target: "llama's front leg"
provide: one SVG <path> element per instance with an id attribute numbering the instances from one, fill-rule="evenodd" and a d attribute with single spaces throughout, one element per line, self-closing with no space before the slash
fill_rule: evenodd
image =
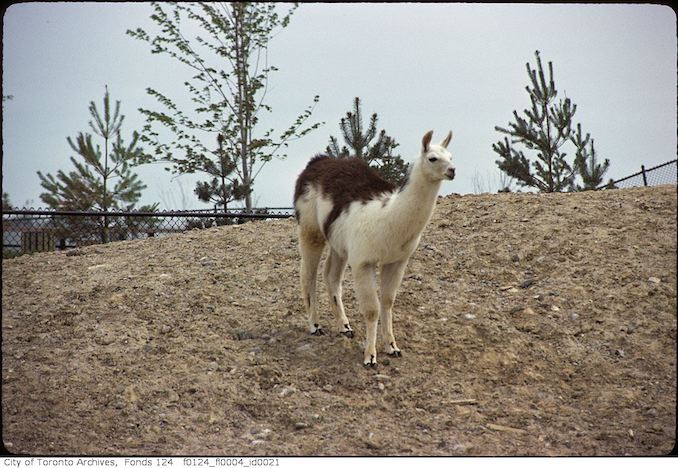
<path id="1" fill-rule="evenodd" d="M 330 252 L 325 263 L 324 276 L 331 305 L 335 317 L 338 334 L 339 333 L 349 338 L 354 338 L 354 333 L 345 314 L 342 298 L 342 281 L 347 261 L 338 254 L 334 249 L 330 249 Z"/>
<path id="2" fill-rule="evenodd" d="M 381 315 L 380 328 L 382 341 L 384 346 L 384 350 L 388 355 L 396 357 L 402 356 L 401 350 L 398 347 L 393 332 L 393 314 L 392 310 L 398 288 L 401 282 L 407 262 L 403 261 L 384 265 L 382 265 L 381 272 Z"/>
<path id="3" fill-rule="evenodd" d="M 367 324 L 366 339 L 366 345 L 364 353 L 364 365 L 370 367 L 376 367 L 377 363 L 376 343 L 377 329 L 377 325 L 379 317 L 379 302 L 377 292 L 375 264 L 363 264 L 354 269 L 352 268 L 354 275 L 355 288 L 359 306 L 363 313 Z"/>
<path id="4" fill-rule="evenodd" d="M 310 333 L 314 335 L 325 335 L 319 323 L 319 314 L 317 304 L 316 282 L 318 266 L 321 258 L 324 245 L 309 236 L 305 236 L 301 231 L 299 238 L 299 246 L 302 259 L 300 269 L 302 297 L 307 312 L 309 329 Z"/>

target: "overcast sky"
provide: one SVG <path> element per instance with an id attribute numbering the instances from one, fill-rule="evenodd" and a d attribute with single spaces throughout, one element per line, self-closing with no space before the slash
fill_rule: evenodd
<path id="1" fill-rule="evenodd" d="M 493 126 L 506 126 L 514 111 L 528 107 L 526 62 L 534 63 L 534 50 L 540 50 L 544 62 L 553 61 L 556 88 L 578 105 L 575 120 L 595 138 L 597 154 L 612 161 L 607 177 L 620 178 L 638 171 L 641 164 L 650 167 L 676 158 L 676 18 L 672 9 L 662 5 L 471 4 L 355 4 L 301 4 L 288 26 L 270 43 L 269 62 L 280 69 L 271 76 L 267 98 L 274 111 L 261 124 L 283 132 L 316 95 L 321 97 L 311 120 L 327 122 L 319 129 L 289 146 L 287 160 L 269 163 L 256 181 L 254 198 L 256 206 L 290 206 L 295 179 L 310 157 L 326 148 L 330 134 L 339 136 L 338 121 L 351 108 L 353 97 L 360 96 L 365 114 L 379 113 L 379 125 L 400 143 L 399 152 L 408 162 L 418 154 L 422 134 L 433 128 L 435 139 L 441 139 L 450 128 L 455 134 L 450 146 L 457 169 L 457 179 L 443 184 L 442 193 L 474 193 L 480 180 L 485 189 L 498 190 L 499 181 L 492 144 L 502 137 Z M 44 206 L 38 197 L 42 191 L 36 172 L 51 173 L 72 169 L 67 138 L 89 130 L 88 104 L 93 100 L 100 108 L 106 84 L 112 99 L 122 101 L 123 139 L 144 125 L 138 107 L 161 109 L 144 91 L 151 86 L 180 101 L 188 98 L 182 84 L 189 71 L 166 56 L 151 55 L 148 45 L 125 35 L 126 30 L 140 26 L 153 34 L 150 3 L 23 3 L 10 6 L 4 13 L 2 94 L 14 96 L 3 104 L 3 187 L 14 205 Z M 161 209 L 207 208 L 192 194 L 196 178 L 189 176 L 174 178 L 157 164 L 136 169 L 146 186 L 141 203 L 161 202 Z"/>

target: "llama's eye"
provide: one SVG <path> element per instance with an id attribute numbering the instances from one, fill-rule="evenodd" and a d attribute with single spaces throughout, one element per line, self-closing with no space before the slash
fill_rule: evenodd
<path id="1" fill-rule="evenodd" d="M 433 156 L 431 157 L 430 157 L 427 159 L 431 162 L 435 162 L 439 159 L 437 157 Z"/>

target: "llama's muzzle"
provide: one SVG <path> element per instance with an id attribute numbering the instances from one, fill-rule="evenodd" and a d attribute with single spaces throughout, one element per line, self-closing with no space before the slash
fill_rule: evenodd
<path id="1" fill-rule="evenodd" d="M 455 176 L 455 168 L 451 167 L 447 169 L 445 174 L 446 176 L 449 180 L 453 180 Z"/>

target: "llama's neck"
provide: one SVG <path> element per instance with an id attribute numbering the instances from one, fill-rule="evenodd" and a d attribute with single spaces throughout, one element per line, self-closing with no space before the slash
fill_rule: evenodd
<path id="1" fill-rule="evenodd" d="M 420 171 L 417 162 L 410 173 L 409 178 L 406 184 L 402 189 L 394 198 L 389 206 L 389 218 L 395 231 L 399 231 L 403 235 L 410 237 L 421 233 L 428 221 L 434 209 L 441 181 L 433 182 L 425 178 L 424 174 Z"/>

